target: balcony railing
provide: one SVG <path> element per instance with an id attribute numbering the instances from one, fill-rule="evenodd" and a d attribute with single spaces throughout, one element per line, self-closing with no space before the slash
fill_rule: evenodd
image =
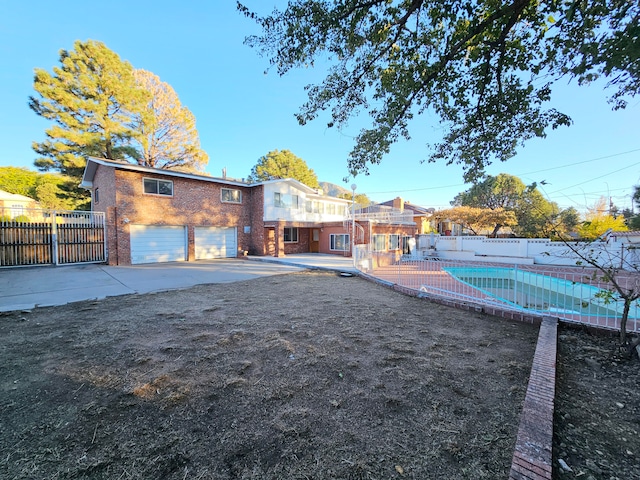
<path id="1" fill-rule="evenodd" d="M 355 221 L 371 221 L 376 223 L 397 224 L 410 224 L 414 223 L 413 213 L 409 211 L 405 211 L 391 207 L 378 205 L 373 205 L 373 206 L 357 209 L 353 216 L 351 210 L 346 213 L 347 220 L 351 220 L 355 217 Z"/>

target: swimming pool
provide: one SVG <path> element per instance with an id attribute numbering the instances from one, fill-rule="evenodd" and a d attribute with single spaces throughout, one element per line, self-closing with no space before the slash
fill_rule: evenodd
<path id="1" fill-rule="evenodd" d="M 607 302 L 602 295 L 603 289 L 583 283 L 515 268 L 495 267 L 443 267 L 442 269 L 458 281 L 480 291 L 490 297 L 513 308 L 545 314 L 586 315 L 610 318 L 618 318 L 622 316 L 623 302 Z M 629 319 L 638 318 L 638 308 L 636 304 L 629 314 Z"/>

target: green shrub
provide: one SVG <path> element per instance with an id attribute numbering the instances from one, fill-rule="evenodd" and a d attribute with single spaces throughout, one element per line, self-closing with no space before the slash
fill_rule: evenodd
<path id="1" fill-rule="evenodd" d="M 0 222 L 5 223 L 30 223 L 30 218 L 25 215 L 20 215 L 13 218 L 9 215 L 0 215 Z"/>

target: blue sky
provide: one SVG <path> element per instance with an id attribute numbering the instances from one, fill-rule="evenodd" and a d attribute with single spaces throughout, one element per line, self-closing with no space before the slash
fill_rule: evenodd
<path id="1" fill-rule="evenodd" d="M 470 187 L 462 182 L 462 167 L 419 163 L 427 156 L 426 143 L 437 141 L 441 132 L 437 118 L 427 116 L 414 119 L 411 141 L 398 143 L 379 166 L 371 166 L 369 175 L 342 182 L 347 173 L 346 161 L 356 135 L 368 123 L 366 118 L 356 118 L 342 132 L 326 128 L 327 118 L 321 118 L 301 128 L 293 117 L 306 98 L 304 85 L 322 80 L 324 72 L 318 69 L 298 70 L 279 78 L 274 72 L 264 74 L 269 61 L 242 43 L 246 35 L 257 32 L 255 25 L 235 11 L 235 0 L 167 2 L 163 0 L 83 2 L 72 0 L 56 2 L 38 0 L 27 2 L 4 2 L 0 19 L 0 53 L 4 65 L 0 71 L 0 164 L 32 168 L 36 155 L 30 143 L 43 140 L 50 123 L 36 116 L 26 105 L 31 94 L 34 68 L 50 70 L 58 65 L 59 49 L 72 49 L 75 40 L 99 40 L 136 67 L 151 71 L 174 88 L 183 104 L 195 114 L 202 147 L 210 157 L 207 173 L 219 177 L 224 167 L 230 177 L 245 178 L 260 157 L 275 149 L 288 149 L 307 162 L 321 180 L 347 187 L 353 182 L 374 201 L 384 201 L 398 196 L 424 207 L 447 208 L 456 194 Z M 583 211 L 601 196 L 610 197 L 618 208 L 630 207 L 633 186 L 640 183 L 640 99 L 633 99 L 625 111 L 612 112 L 601 84 L 582 87 L 564 82 L 554 90 L 553 106 L 573 117 L 574 126 L 550 132 L 546 139 L 529 142 L 514 159 L 488 167 L 488 174 L 509 173 L 520 177 L 526 183 L 545 181 L 542 193 L 564 208 L 571 206 Z M 274 1 L 246 0 L 246 4 L 268 12 Z"/>

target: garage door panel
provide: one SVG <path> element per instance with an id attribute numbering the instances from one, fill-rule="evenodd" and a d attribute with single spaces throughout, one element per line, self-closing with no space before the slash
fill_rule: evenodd
<path id="1" fill-rule="evenodd" d="M 237 256 L 237 232 L 235 227 L 195 227 L 195 255 L 196 259 L 232 258 Z"/>
<path id="2" fill-rule="evenodd" d="M 161 262 L 182 261 L 186 261 L 186 229 L 182 226 L 163 226 L 141 225 L 131 225 L 130 229 L 131 239 L 131 260 L 132 264 L 154 263 Z"/>

